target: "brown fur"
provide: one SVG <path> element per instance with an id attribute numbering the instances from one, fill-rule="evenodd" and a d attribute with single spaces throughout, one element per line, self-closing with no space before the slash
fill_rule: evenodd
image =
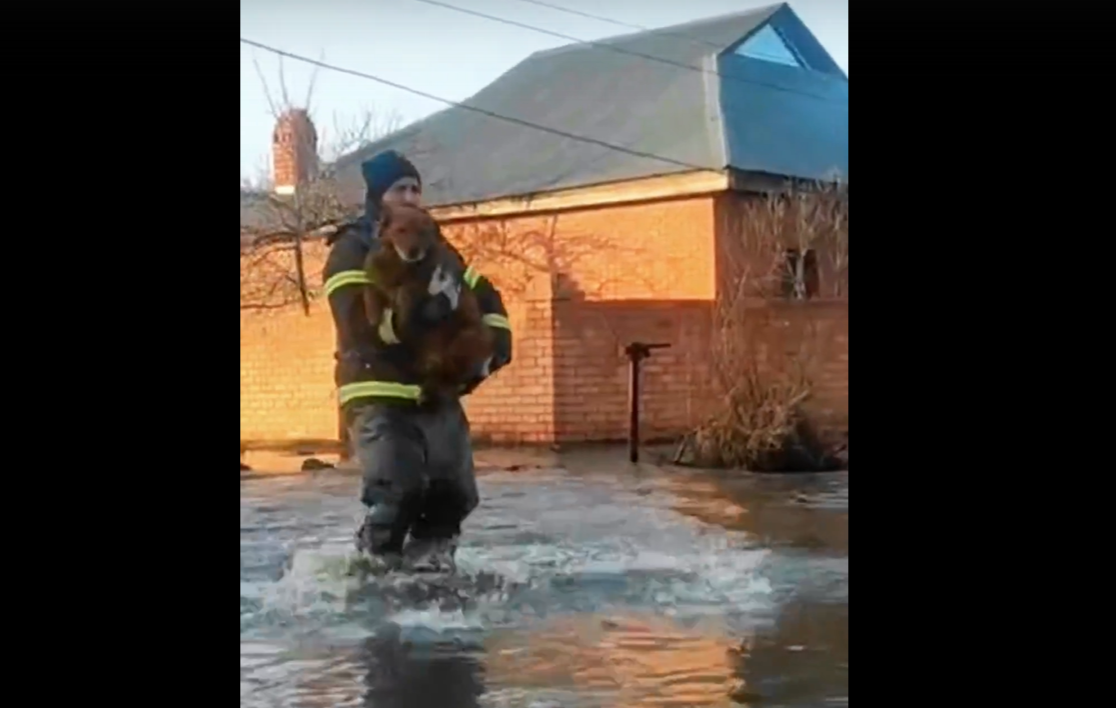
<path id="1" fill-rule="evenodd" d="M 365 288 L 365 309 L 369 321 L 376 329 L 380 326 L 386 308 L 392 307 L 397 314 L 396 335 L 407 341 L 412 315 L 427 296 L 428 279 L 437 265 L 460 278 L 466 267 L 463 258 L 444 238 L 435 220 L 424 209 L 405 205 L 395 206 L 383 205 L 380 221 L 381 248 L 370 254 L 365 263 L 365 270 L 376 285 Z M 417 369 L 423 381 L 424 397 L 455 394 L 468 378 L 493 352 L 493 337 L 490 328 L 483 323 L 478 300 L 470 288 L 462 284 L 458 307 L 451 317 L 439 325 L 424 328 L 416 342 Z M 414 262 L 404 261 L 397 250 L 421 259 Z"/>

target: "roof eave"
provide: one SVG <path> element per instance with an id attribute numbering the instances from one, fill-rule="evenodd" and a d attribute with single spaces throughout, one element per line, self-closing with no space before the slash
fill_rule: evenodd
<path id="1" fill-rule="evenodd" d="M 644 202 L 724 192 L 730 188 L 729 174 L 723 170 L 697 170 L 601 183 L 526 195 L 516 195 L 481 201 L 434 206 L 429 209 L 440 222 L 448 222 L 477 219 L 505 217 Z"/>
<path id="2" fill-rule="evenodd" d="M 736 192 L 755 193 L 777 193 L 825 183 L 835 183 L 839 181 L 847 187 L 848 181 L 847 177 L 829 179 L 823 178 L 809 178 L 730 168 L 727 172 L 728 189 Z"/>

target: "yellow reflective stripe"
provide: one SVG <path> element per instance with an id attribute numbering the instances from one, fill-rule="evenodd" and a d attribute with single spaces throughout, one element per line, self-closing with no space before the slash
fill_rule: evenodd
<path id="1" fill-rule="evenodd" d="M 504 329 L 511 331 L 510 322 L 506 316 L 496 313 L 489 313 L 482 316 L 482 321 L 491 327 Z"/>
<path id="2" fill-rule="evenodd" d="M 482 276 L 475 268 L 473 265 L 469 265 L 463 275 L 463 280 L 470 289 L 475 289 L 478 282 Z"/>
<path id="3" fill-rule="evenodd" d="M 339 404 L 343 406 L 356 399 L 368 397 L 408 399 L 417 401 L 421 395 L 421 388 L 416 385 L 404 384 L 382 381 L 366 381 L 347 384 L 339 387 L 338 392 Z"/>
<path id="4" fill-rule="evenodd" d="M 393 312 L 391 308 L 385 308 L 382 315 L 381 322 L 378 329 L 378 333 L 380 337 L 385 344 L 397 344 L 401 342 L 396 335 L 392 324 Z"/>
<path id="5" fill-rule="evenodd" d="M 333 292 L 342 287 L 350 285 L 370 285 L 371 281 L 363 270 L 348 270 L 339 272 L 327 279 L 324 285 L 324 292 L 326 297 L 329 297 Z"/>

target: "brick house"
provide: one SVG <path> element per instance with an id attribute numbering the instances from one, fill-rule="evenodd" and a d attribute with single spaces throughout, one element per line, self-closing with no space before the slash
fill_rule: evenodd
<path id="1" fill-rule="evenodd" d="M 646 437 L 673 436 L 698 422 L 716 402 L 709 386 L 711 309 L 733 278 L 728 257 L 756 195 L 784 189 L 788 181 L 848 177 L 848 79 L 792 10 L 782 5 L 532 54 L 465 103 L 439 112 L 338 161 L 335 166 L 359 198 L 359 162 L 388 147 L 409 155 L 424 176 L 424 196 L 449 236 L 504 291 L 515 336 L 515 362 L 466 401 L 476 436 L 505 443 L 616 439 L 623 436 L 627 419 L 627 369 L 622 347 L 633 340 L 670 342 L 645 365 L 643 412 Z M 307 315 L 297 307 L 241 313 L 241 439 L 259 442 L 337 438 L 337 419 L 333 380 L 333 335 L 327 304 L 318 300 Z M 815 407 L 832 424 L 847 426 L 847 285 L 842 297 L 813 297 L 805 302 L 768 302 L 758 309 L 750 336 L 776 350 L 787 333 L 820 322 L 829 346 L 821 363 Z M 276 167 L 282 152 L 285 172 L 275 182 L 296 183 L 301 158 L 284 151 L 286 129 L 314 130 L 299 118 L 276 130 Z M 324 246 L 312 243 L 305 251 L 309 271 L 320 273 Z M 494 114 L 553 129 L 549 132 L 495 118 Z M 833 275 L 823 267 L 814 279 Z"/>

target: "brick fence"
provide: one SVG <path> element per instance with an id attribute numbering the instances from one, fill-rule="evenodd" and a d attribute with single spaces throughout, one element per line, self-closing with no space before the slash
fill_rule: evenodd
<path id="1" fill-rule="evenodd" d="M 627 365 L 622 348 L 633 340 L 669 342 L 672 348 L 658 351 L 644 364 L 643 435 L 648 438 L 677 434 L 700 420 L 716 403 L 709 390 L 711 311 L 716 289 L 715 214 L 713 198 L 694 198 L 445 226 L 446 235 L 503 290 L 514 335 L 515 361 L 465 401 L 476 437 L 497 442 L 541 442 L 622 438 L 627 422 Z M 308 316 L 298 307 L 241 311 L 241 441 L 267 442 L 337 439 L 337 412 L 333 378 L 334 335 L 327 304 L 315 299 Z M 825 357 L 818 409 L 834 420 L 847 417 L 847 308 L 843 302 L 768 307 L 750 336 L 776 341 L 803 322 L 823 322 L 831 346 Z M 320 284 L 324 250 L 320 243 L 306 247 L 307 270 L 312 284 Z"/>

